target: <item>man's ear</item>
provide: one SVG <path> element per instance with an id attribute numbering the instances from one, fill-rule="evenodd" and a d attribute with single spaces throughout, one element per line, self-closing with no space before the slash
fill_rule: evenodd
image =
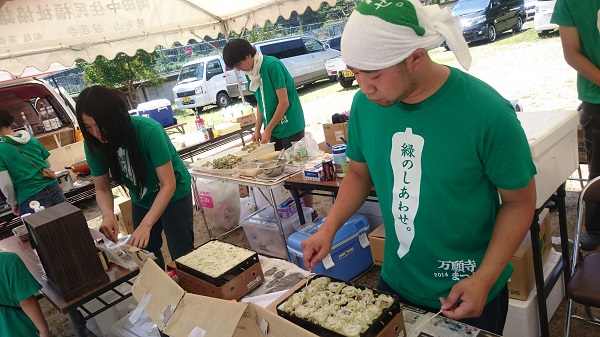
<path id="1" fill-rule="evenodd" d="M 408 61 L 408 69 L 414 72 L 419 71 L 422 67 L 425 61 L 427 53 L 424 48 L 419 48 L 416 50 L 409 56 Z"/>

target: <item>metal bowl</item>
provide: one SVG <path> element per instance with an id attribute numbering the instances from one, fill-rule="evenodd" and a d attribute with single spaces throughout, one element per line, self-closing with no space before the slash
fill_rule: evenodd
<path id="1" fill-rule="evenodd" d="M 261 169 L 262 173 L 269 177 L 273 177 L 281 175 L 284 171 L 285 167 L 285 161 L 283 160 L 272 160 L 265 162 L 258 167 Z"/>

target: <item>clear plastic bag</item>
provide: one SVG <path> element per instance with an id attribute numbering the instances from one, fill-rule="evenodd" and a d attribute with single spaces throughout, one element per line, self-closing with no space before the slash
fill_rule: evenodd
<path id="1" fill-rule="evenodd" d="M 310 160 L 323 154 L 323 151 L 319 149 L 318 143 L 313 139 L 311 133 L 306 133 L 304 137 L 297 142 L 293 143 L 292 147 L 285 150 L 285 157 L 288 164 L 299 165 L 304 163 Z"/>
<path id="2" fill-rule="evenodd" d="M 239 188 L 237 184 L 226 183 L 215 180 L 197 178 L 196 184 L 199 202 L 201 203 L 208 226 L 212 229 L 222 228 L 228 230 L 232 229 L 239 224 L 241 208 L 240 207 L 240 199 Z"/>

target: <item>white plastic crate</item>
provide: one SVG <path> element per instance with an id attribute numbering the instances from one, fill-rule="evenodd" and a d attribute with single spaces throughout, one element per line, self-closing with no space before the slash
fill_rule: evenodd
<path id="1" fill-rule="evenodd" d="M 535 177 L 537 198 L 536 203 L 536 208 L 540 208 L 543 204 L 556 190 L 560 185 L 566 181 L 577 168 L 579 164 L 577 142 L 577 127 L 579 120 L 577 111 L 534 111 L 532 112 L 521 112 L 517 114 L 529 142 L 531 153 L 538 172 Z"/>
<path id="2" fill-rule="evenodd" d="M 273 208 L 269 206 L 262 209 L 252 214 L 241 221 L 240 224 L 244 229 L 246 235 L 252 249 L 259 253 L 282 258 L 287 259 L 288 255 L 287 246 L 283 241 L 280 235 L 279 228 L 273 213 Z M 296 213 L 288 218 L 280 218 L 286 240 L 296 229 L 300 225 L 298 213 Z M 303 211 L 306 223 L 303 227 L 307 226 L 312 223 L 311 218 L 312 208 L 307 207 L 303 207 Z"/>

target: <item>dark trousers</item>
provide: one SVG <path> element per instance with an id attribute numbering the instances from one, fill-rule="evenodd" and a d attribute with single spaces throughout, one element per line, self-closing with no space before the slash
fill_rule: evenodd
<path id="1" fill-rule="evenodd" d="M 596 177 L 600 176 L 600 104 L 594 104 L 583 102 L 580 117 L 580 123 L 582 127 L 585 149 L 587 157 L 589 173 L 588 178 L 590 180 Z M 600 204 L 596 203 L 586 202 L 585 217 L 585 228 L 588 233 L 596 234 L 600 234 Z"/>
<path id="2" fill-rule="evenodd" d="M 55 182 L 34 195 L 23 202 L 19 204 L 19 210 L 21 214 L 34 213 L 34 210 L 28 205 L 32 201 L 38 201 L 40 205 L 46 208 L 62 203 L 67 201 L 67 200 L 62 191 L 58 182 Z"/>
<path id="3" fill-rule="evenodd" d="M 163 244 L 162 233 L 164 229 L 168 248 L 172 261 L 184 255 L 194 249 L 193 217 L 192 198 L 191 193 L 179 200 L 169 203 L 162 215 L 152 228 L 148 245 L 145 249 L 155 254 L 158 259 L 157 263 L 161 268 L 165 269 L 165 262 L 161 250 Z M 150 210 L 139 206 L 132 203 L 132 219 L 134 228 L 137 228 L 146 214 Z"/>
<path id="4" fill-rule="evenodd" d="M 305 131 L 303 130 L 291 136 L 283 138 L 280 139 L 272 136 L 270 141 L 276 143 L 274 144 L 275 148 L 275 151 L 279 151 L 281 150 L 290 148 L 292 146 L 292 142 L 296 142 L 302 139 L 305 135 Z"/>
<path id="5" fill-rule="evenodd" d="M 482 315 L 476 318 L 469 318 L 461 319 L 460 322 L 500 335 L 502 335 L 507 315 L 509 302 L 507 285 L 505 285 L 498 295 L 489 302 L 484 308 Z M 430 308 L 415 304 L 409 301 L 394 291 L 380 276 L 377 288 L 379 290 L 391 293 L 396 294 L 400 297 L 400 302 L 406 304 L 431 312 L 437 313 L 440 308 Z"/>

